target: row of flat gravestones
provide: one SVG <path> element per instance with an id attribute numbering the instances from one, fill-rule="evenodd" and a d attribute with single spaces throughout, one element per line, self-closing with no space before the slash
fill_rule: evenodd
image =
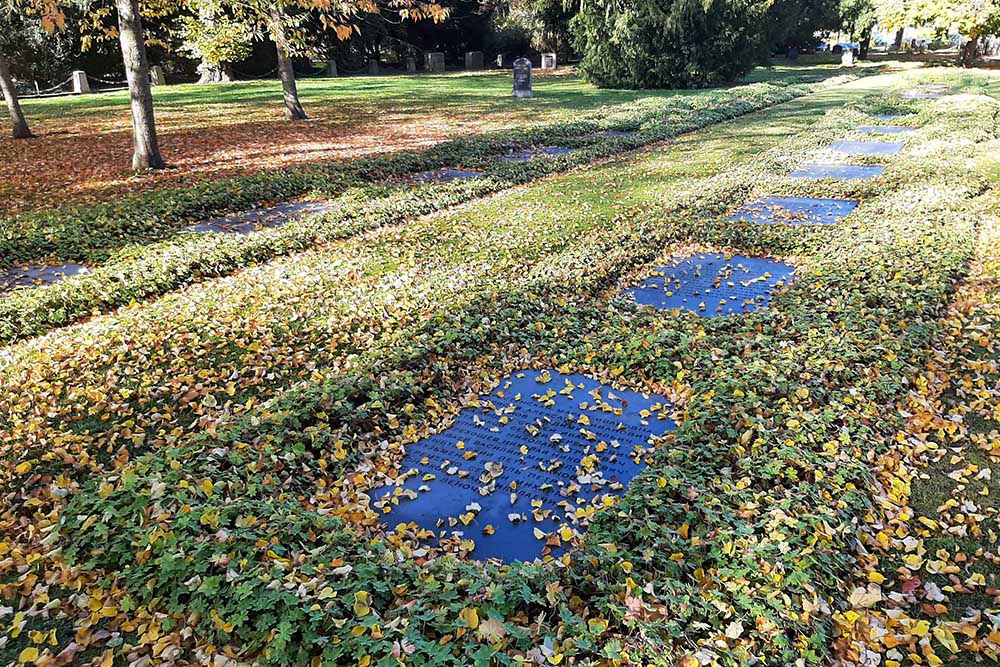
<path id="1" fill-rule="evenodd" d="M 336 206 L 323 202 L 287 202 L 274 206 L 203 221 L 186 229 L 190 232 L 247 235 L 260 231 L 279 227 L 307 216 L 332 211 Z M 809 222 L 831 223 L 848 214 L 855 207 L 846 202 L 771 197 L 743 208 L 736 214 L 735 219 L 790 223 Z M 54 283 L 68 277 L 88 273 L 88 267 L 73 262 L 56 266 L 26 265 L 0 272 L 0 295 L 19 287 L 31 287 Z M 796 169 L 791 175 L 800 178 L 871 178 L 883 173 L 884 167 L 829 164 L 809 164 Z M 480 178 L 486 174 L 482 171 L 445 168 L 411 174 L 408 180 L 415 183 L 450 182 L 458 180 Z M 870 142 L 838 142 L 832 149 L 851 154 L 890 154 L 898 151 L 902 144 Z M 537 146 L 513 151 L 501 159 L 510 162 L 524 162 L 540 157 L 564 155 L 573 152 L 569 148 L 553 146 Z M 903 93 L 902 98 L 923 100 L 940 98 L 944 93 L 944 86 L 926 86 Z M 906 134 L 914 132 L 913 128 L 890 126 L 862 126 L 859 131 L 874 134 Z M 611 138 L 631 137 L 636 132 L 622 131 L 604 131 L 596 135 Z M 874 116 L 884 121 L 895 116 Z"/>
<path id="2" fill-rule="evenodd" d="M 529 560 L 561 553 L 595 511 L 612 503 L 646 464 L 654 439 L 674 429 L 669 401 L 662 396 L 615 390 L 586 376 L 524 370 L 505 378 L 494 392 L 465 408 L 452 426 L 408 446 L 398 480 L 371 492 L 372 506 L 384 514 L 386 523 L 405 531 L 418 527 L 417 537 L 431 546 L 468 551 L 476 559 Z M 675 260 L 625 292 L 639 304 L 661 309 L 684 310 L 706 317 L 736 315 L 766 308 L 775 292 L 794 280 L 794 267 L 772 259 L 703 254 Z M 848 200 L 771 196 L 743 205 L 730 219 L 767 224 L 832 224 L 849 215 L 859 203 Z M 792 172 L 791 177 L 861 179 L 882 175 L 884 167 L 839 164 L 806 164 Z M 903 149 L 903 143 L 882 141 L 839 141 L 830 150 L 846 155 L 892 155 Z M 857 128 L 862 134 L 904 136 L 916 132 L 916 127 L 868 125 Z M 920 91 L 904 95 L 918 100 L 940 97 L 940 91 Z M 875 119 L 889 122 L 901 116 L 879 115 Z"/>
<path id="3" fill-rule="evenodd" d="M 560 553 L 595 513 L 615 500 L 646 464 L 654 439 L 674 429 L 671 404 L 665 397 L 612 389 L 584 375 L 524 370 L 503 379 L 495 391 L 465 407 L 452 426 L 407 447 L 400 476 L 391 484 L 371 491 L 372 506 L 383 513 L 387 522 L 409 532 L 415 524 L 417 537 L 425 544 L 464 551 L 477 559 L 526 560 Z M 711 317 L 736 315 L 766 308 L 776 291 L 794 280 L 794 267 L 772 259 L 700 253 L 658 268 L 625 294 L 639 304 Z M 767 224 L 831 224 L 849 215 L 859 202 L 846 200 L 772 196 L 743 205 L 730 219 Z M 296 216 L 320 212 L 329 205 L 292 203 L 276 207 L 279 218 L 270 217 L 267 210 L 200 223 L 191 230 L 244 234 L 280 224 Z M 808 164 L 791 173 L 796 178 L 870 178 L 881 174 L 883 167 L 861 167 L 839 164 Z M 901 142 L 837 142 L 830 148 L 845 155 L 895 154 L 904 146 Z M 437 170 L 412 176 L 418 182 L 480 177 L 483 173 L 458 170 Z M 545 147 L 509 154 L 508 160 L 528 160 L 542 155 L 565 154 L 569 148 Z M 873 125 L 857 128 L 861 132 L 874 135 L 906 135 L 917 131 L 909 127 Z M 876 116 L 880 120 L 892 120 L 897 116 Z M 917 95 L 939 95 L 935 90 Z"/>

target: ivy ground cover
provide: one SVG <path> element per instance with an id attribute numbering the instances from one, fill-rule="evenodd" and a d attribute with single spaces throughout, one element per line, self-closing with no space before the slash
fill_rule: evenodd
<path id="1" fill-rule="evenodd" d="M 963 274 L 975 246 L 978 199 L 990 184 L 965 167 L 996 133 L 998 102 L 975 94 L 908 104 L 909 123 L 920 127 L 878 180 L 817 182 L 791 179 L 790 171 L 891 104 L 874 90 L 911 85 L 897 76 L 859 82 L 861 95 L 828 91 L 818 109 L 810 96 L 786 106 L 786 131 L 779 108 L 685 138 L 679 145 L 582 170 L 462 208 L 320 246 L 5 348 L 0 407 L 5 420 L 0 584 L 8 661 L 38 664 L 510 664 L 823 664 L 833 655 L 834 621 L 859 519 L 877 511 L 872 458 L 891 445 L 903 419 L 885 411 L 924 364 L 957 277 Z M 398 469 L 405 450 L 516 369 L 577 371 L 623 390 L 640 388 L 670 398 L 677 425 L 618 504 L 589 513 L 566 553 L 546 563 L 481 564 L 426 547 L 416 532 L 384 525 L 366 494 Z M 711 319 L 636 306 L 620 294 L 670 258 L 698 251 L 777 256 L 796 264 L 796 280 L 765 312 Z M 744 202 L 775 195 L 861 200 L 851 217 L 834 225 L 765 225 L 727 219 Z M 758 150 L 733 150 L 741 137 L 753 137 Z"/>
<path id="2" fill-rule="evenodd" d="M 222 275 L 243 266 L 437 210 L 544 176 L 598 160 L 786 101 L 856 78 L 848 75 L 804 83 L 792 78 L 779 78 L 773 83 L 748 84 L 728 90 L 680 94 L 664 99 L 648 98 L 632 104 L 609 108 L 569 121 L 453 140 L 424 151 L 329 165 L 319 169 L 270 172 L 133 197 L 109 205 L 79 205 L 0 221 L 0 265 L 82 263 L 92 266 L 84 278 L 0 296 L 0 342 L 18 338 L 141 298 L 157 295 L 200 278 Z M 330 199 L 321 215 L 310 215 L 284 227 L 237 238 L 220 235 L 207 238 L 190 230 L 192 221 L 252 207 L 261 201 L 294 197 L 308 191 Z M 448 165 L 480 168 L 483 178 L 450 183 L 434 182 L 418 187 L 408 175 Z M 559 156 L 512 162 L 505 160 L 512 148 L 541 146 L 554 143 L 563 147 Z M 600 133 L 607 130 L 630 130 L 630 134 L 609 139 Z"/>

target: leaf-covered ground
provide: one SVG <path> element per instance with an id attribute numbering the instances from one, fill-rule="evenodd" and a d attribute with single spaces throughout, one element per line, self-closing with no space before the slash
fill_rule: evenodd
<path id="1" fill-rule="evenodd" d="M 303 79 L 298 86 L 310 119 L 300 123 L 285 122 L 280 100 L 280 84 L 273 80 L 208 86 L 179 85 L 153 89 L 161 147 L 170 170 L 136 176 L 130 171 L 131 127 L 126 91 L 98 95 L 25 101 L 23 105 L 37 138 L 24 142 L 0 135 L 0 216 L 30 208 L 53 208 L 69 202 L 108 201 L 141 191 L 182 186 L 203 180 L 253 173 L 262 169 L 310 165 L 387 152 L 421 149 L 449 138 L 509 127 L 544 123 L 567 118 L 598 107 L 653 96 L 666 97 L 677 93 L 597 90 L 571 74 L 536 75 L 536 99 L 516 102 L 510 97 L 511 75 L 485 73 L 430 76 L 353 77 L 342 79 Z M 830 71 L 829 64 L 785 68 L 796 75 Z M 780 79 L 781 72 L 760 71 L 749 80 Z"/>
<path id="2" fill-rule="evenodd" d="M 955 285 L 976 255 L 990 180 L 968 165 L 994 154 L 1000 108 L 975 77 L 939 75 L 959 96 L 937 102 L 899 103 L 894 95 L 915 82 L 901 75 L 867 79 L 683 137 L 676 144 L 556 177 L 479 202 L 281 257 L 4 348 L 0 373 L 0 529 L 1 662 L 41 665 L 260 664 L 370 665 L 571 664 L 825 664 L 849 644 L 835 632 L 857 605 L 843 585 L 855 570 L 865 525 L 890 515 L 876 484 L 881 459 L 891 457 L 908 420 L 887 407 L 904 401 L 943 333 Z M 544 563 L 480 564 L 429 548 L 418 531 L 384 525 L 368 503 L 368 492 L 398 473 L 404 451 L 514 369 L 579 371 L 620 388 L 642 388 L 672 399 L 678 424 L 618 504 L 582 514 L 577 530 L 557 534 L 576 548 Z M 670 257 L 695 251 L 781 257 L 797 265 L 797 280 L 764 313 L 711 320 L 642 308 L 618 298 L 621 291 Z M 921 127 L 898 156 L 852 160 L 887 164 L 886 176 L 868 181 L 800 181 L 787 172 L 888 110 Z M 762 226 L 723 218 L 744 201 L 771 194 L 849 198 L 863 202 L 849 220 L 830 226 Z"/>
<path id="3" fill-rule="evenodd" d="M 863 528 L 864 556 L 859 562 L 856 581 L 847 592 L 848 609 L 836 618 L 841 631 L 840 656 L 848 663 L 899 665 L 970 665 L 1000 660 L 1000 557 L 997 553 L 999 486 L 994 476 L 1000 461 L 1000 248 L 999 202 L 995 194 L 982 200 L 978 251 L 941 324 L 930 365 L 914 379 L 913 391 L 900 409 L 907 422 L 892 450 L 875 463 L 880 479 L 879 501 L 885 511 Z M 996 177 L 1000 164 L 995 154 L 986 166 Z"/>

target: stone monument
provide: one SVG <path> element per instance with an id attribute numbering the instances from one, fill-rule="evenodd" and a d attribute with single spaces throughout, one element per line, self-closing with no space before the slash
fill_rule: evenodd
<path id="1" fill-rule="evenodd" d="M 152 86 L 166 85 L 166 77 L 163 68 L 159 65 L 155 65 L 151 67 L 150 74 L 150 81 Z"/>
<path id="2" fill-rule="evenodd" d="M 431 73 L 441 73 L 445 72 L 445 57 L 444 53 L 438 52 L 431 52 L 426 54 L 426 70 Z"/>
<path id="3" fill-rule="evenodd" d="M 544 53 L 541 57 L 541 69 L 546 70 L 553 70 L 557 69 L 557 55 L 554 53 Z"/>
<path id="4" fill-rule="evenodd" d="M 474 51 L 465 53 L 465 66 L 466 70 L 473 71 L 483 70 L 484 66 L 484 54 L 480 51 Z"/>
<path id="5" fill-rule="evenodd" d="M 327 65 L 327 69 L 326 73 L 328 77 L 334 78 L 338 77 L 338 68 L 337 64 L 335 60 L 328 60 Z"/>
<path id="6" fill-rule="evenodd" d="M 72 72 L 71 78 L 72 82 L 72 89 L 74 94 L 86 94 L 91 92 L 86 73 L 83 71 L 78 70 Z"/>
<path id="7" fill-rule="evenodd" d="M 513 67 L 514 75 L 513 96 L 519 98 L 529 98 L 533 97 L 532 65 L 530 60 L 526 58 L 520 58 L 514 62 Z"/>
<path id="8" fill-rule="evenodd" d="M 376 76 L 380 73 L 378 60 L 374 59 L 368 59 L 368 74 L 372 76 Z"/>
<path id="9" fill-rule="evenodd" d="M 855 55 L 853 50 L 849 49 L 844 49 L 842 53 L 842 61 L 841 63 L 843 67 L 853 67 L 855 64 Z"/>

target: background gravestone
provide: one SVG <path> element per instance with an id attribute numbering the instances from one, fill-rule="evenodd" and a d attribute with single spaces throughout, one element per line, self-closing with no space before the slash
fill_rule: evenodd
<path id="1" fill-rule="evenodd" d="M 327 63 L 327 71 L 326 73 L 328 77 L 334 78 L 338 77 L 338 68 L 337 64 L 335 60 L 329 60 Z"/>
<path id="2" fill-rule="evenodd" d="M 153 65 L 150 70 L 150 79 L 151 85 L 157 86 L 160 85 L 166 85 L 166 77 L 163 68 L 159 65 Z"/>
<path id="3" fill-rule="evenodd" d="M 526 58 L 520 58 L 513 63 L 514 79 L 513 96 L 519 98 L 533 98 L 532 63 Z"/>
<path id="4" fill-rule="evenodd" d="M 546 70 L 553 70 L 557 69 L 557 55 L 554 53 L 546 53 L 541 55 L 541 69 Z"/>
<path id="5" fill-rule="evenodd" d="M 415 57 L 409 56 L 406 61 L 406 69 L 407 73 L 412 74 L 417 72 L 417 66 Z"/>
<path id="6" fill-rule="evenodd" d="M 73 71 L 71 76 L 73 89 L 73 94 L 86 94 L 91 92 L 86 73 L 84 71 L 76 70 L 78 71 Z"/>
<path id="7" fill-rule="evenodd" d="M 853 67 L 855 63 L 855 58 L 853 50 L 849 49 L 844 49 L 842 56 L 842 63 L 841 63 L 843 67 Z"/>
<path id="8" fill-rule="evenodd" d="M 377 60 L 373 59 L 369 59 L 368 64 L 368 74 L 374 76 L 379 75 L 379 64 Z"/>
<path id="9" fill-rule="evenodd" d="M 484 54 L 480 51 L 475 51 L 471 52 L 467 52 L 465 56 L 465 66 L 466 70 L 475 71 L 482 70 L 484 67 Z"/>
<path id="10" fill-rule="evenodd" d="M 438 52 L 431 52 L 426 54 L 425 58 L 426 66 L 426 70 L 431 73 L 441 73 L 445 72 L 445 57 L 444 53 Z"/>

